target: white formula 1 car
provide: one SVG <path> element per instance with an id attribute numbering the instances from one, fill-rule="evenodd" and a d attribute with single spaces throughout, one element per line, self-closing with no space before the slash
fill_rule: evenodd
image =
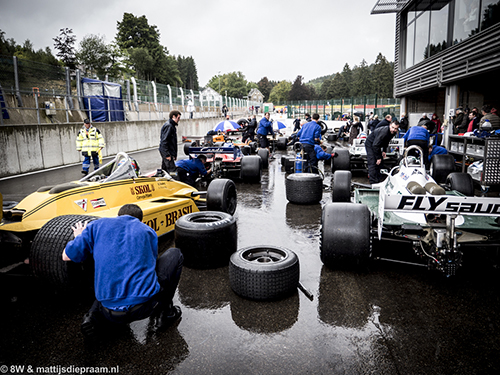
<path id="1" fill-rule="evenodd" d="M 426 264 L 429 268 L 441 271 L 448 276 L 453 275 L 462 263 L 466 252 L 479 256 L 480 252 L 489 250 L 498 251 L 500 242 L 500 199 L 488 197 L 474 197 L 473 181 L 467 173 L 448 173 L 445 183 L 439 184 L 427 173 L 423 162 L 415 156 L 410 156 L 409 152 L 415 151 L 422 155 L 421 149 L 415 145 L 407 148 L 399 166 L 394 167 L 388 174 L 386 180 L 369 188 L 354 188 L 354 203 L 351 203 L 351 176 L 349 171 L 335 171 L 332 183 L 332 203 L 325 206 L 322 213 L 321 258 L 326 265 L 333 266 L 345 260 L 357 262 L 375 257 L 372 253 L 372 240 L 391 240 L 396 242 L 395 251 L 404 251 L 403 241 L 411 245 L 419 260 L 417 264 Z M 444 161 L 450 155 L 434 155 L 432 164 L 439 167 L 448 163 Z"/>

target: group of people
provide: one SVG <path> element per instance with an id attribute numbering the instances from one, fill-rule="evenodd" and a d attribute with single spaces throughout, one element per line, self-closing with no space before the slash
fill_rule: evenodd
<path id="1" fill-rule="evenodd" d="M 496 130 L 500 129 L 500 118 L 497 113 L 495 108 L 488 104 L 484 104 L 480 111 L 477 107 L 473 107 L 471 110 L 458 107 L 455 111 L 455 115 L 452 120 L 453 124 L 453 134 L 462 134 L 475 131 L 476 130 L 483 130 L 483 125 L 488 121 L 491 125 L 491 129 L 484 129 L 487 130 Z"/>

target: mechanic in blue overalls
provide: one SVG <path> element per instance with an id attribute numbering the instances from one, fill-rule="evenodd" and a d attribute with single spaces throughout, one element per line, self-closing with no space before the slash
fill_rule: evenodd
<path id="1" fill-rule="evenodd" d="M 419 146 L 422 150 L 422 157 L 426 167 L 426 169 L 429 169 L 429 146 L 430 134 L 427 129 L 427 125 L 423 124 L 424 125 L 417 125 L 412 127 L 407 131 L 403 137 L 406 147 L 413 145 Z"/>
<path id="2" fill-rule="evenodd" d="M 195 158 L 191 159 L 186 159 L 180 160 L 175 163 L 177 168 L 177 174 L 180 181 L 188 184 L 194 187 L 196 180 L 200 174 L 204 176 L 212 172 L 210 168 L 207 172 L 205 166 L 207 159 L 205 155 L 199 155 Z"/>
<path id="3" fill-rule="evenodd" d="M 260 120 L 258 129 L 257 130 L 257 135 L 259 142 L 260 148 L 267 148 L 270 154 L 269 143 L 267 137 L 268 134 L 274 136 L 272 121 L 268 120 L 270 119 L 270 114 L 271 113 L 267 112 L 263 115 L 265 116 Z"/>
<path id="4" fill-rule="evenodd" d="M 319 119 L 319 114 L 315 113 L 312 117 L 312 121 L 304 124 L 297 134 L 298 139 L 302 145 L 303 151 L 307 154 L 308 158 L 306 161 L 304 169 L 305 172 L 313 173 L 317 173 L 318 169 L 318 160 L 314 148 L 315 144 L 319 144 L 321 140 L 321 128 L 318 123 Z"/>

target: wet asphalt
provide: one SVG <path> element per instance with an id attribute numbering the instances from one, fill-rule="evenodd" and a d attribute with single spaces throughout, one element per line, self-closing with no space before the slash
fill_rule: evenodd
<path id="1" fill-rule="evenodd" d="M 57 292 L 30 277 L 2 275 L 0 279 L 1 300 L 0 317 L 0 372 L 8 365 L 8 373 L 29 373 L 28 368 L 59 366 L 116 368 L 122 374 L 452 374 L 496 374 L 500 373 L 499 271 L 481 257 L 474 258 L 452 279 L 421 267 L 376 261 L 360 269 L 329 269 L 322 264 L 319 251 L 321 207 L 331 201 L 330 191 L 325 188 L 321 204 L 301 207 L 287 202 L 285 194 L 285 175 L 278 152 L 264 173 L 260 185 L 237 182 L 238 206 L 235 214 L 238 227 L 238 248 L 257 245 L 273 245 L 293 250 L 299 257 L 301 283 L 315 295 L 312 301 L 299 291 L 285 300 L 273 302 L 256 302 L 243 299 L 232 292 L 228 279 L 228 267 L 209 270 L 184 269 L 174 303 L 182 307 L 182 321 L 165 331 L 157 332 L 147 320 L 135 322 L 126 330 L 109 334 L 95 343 L 86 343 L 80 331 L 80 321 L 94 300 L 91 293 L 79 291 L 67 293 Z M 18 200 L 38 187 L 79 178 L 80 165 L 0 182 L 4 200 Z M 154 170 L 159 162 L 158 151 L 152 150 L 134 154 L 143 170 Z M 376 244 L 381 250 L 412 251 L 395 244 Z M 160 251 L 174 245 L 172 234 L 160 240 Z M 330 185 L 331 170 L 325 167 L 325 184 Z M 12 372 L 12 365 L 25 366 L 23 371 Z M 361 174 L 354 179 L 366 183 L 366 176 Z M 54 374 L 61 369 L 54 367 Z"/>

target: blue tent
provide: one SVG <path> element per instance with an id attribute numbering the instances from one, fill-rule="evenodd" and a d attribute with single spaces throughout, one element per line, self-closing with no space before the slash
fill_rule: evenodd
<path id="1" fill-rule="evenodd" d="M 83 97 L 84 107 L 89 117 L 94 122 L 117 121 L 124 121 L 124 109 L 122 95 L 121 85 L 114 83 L 86 78 L 82 78 Z"/>

